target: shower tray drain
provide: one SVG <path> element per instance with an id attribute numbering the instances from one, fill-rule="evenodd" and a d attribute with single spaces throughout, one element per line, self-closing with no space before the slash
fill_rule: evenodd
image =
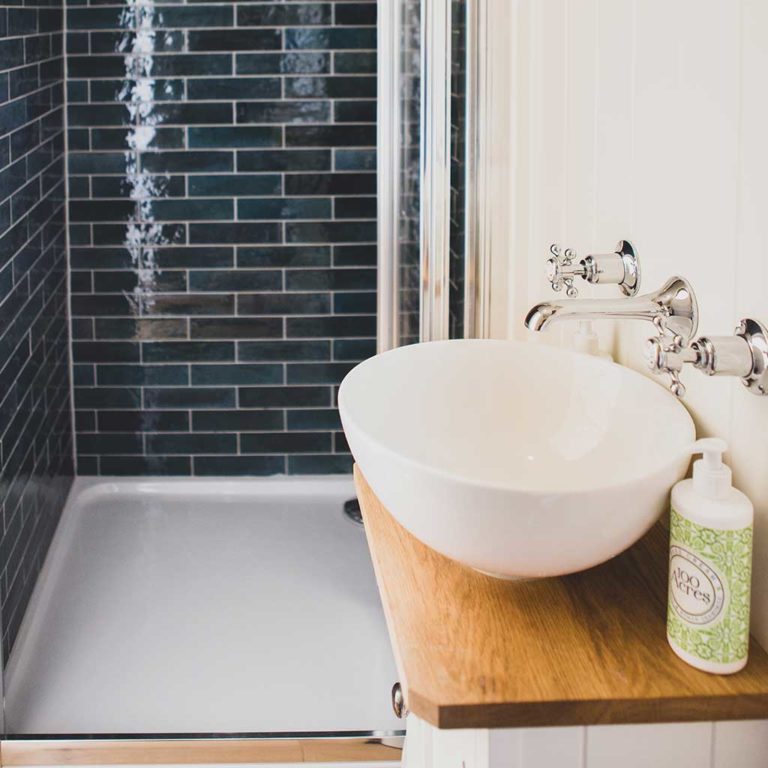
<path id="1" fill-rule="evenodd" d="M 357 499 L 351 499 L 345 502 L 344 501 L 343 509 L 345 516 L 358 525 L 363 525 L 363 520 L 359 502 Z"/>

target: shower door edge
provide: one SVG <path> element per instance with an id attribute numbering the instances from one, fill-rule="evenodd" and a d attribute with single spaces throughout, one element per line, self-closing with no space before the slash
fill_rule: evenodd
<path id="1" fill-rule="evenodd" d="M 421 119 L 422 123 L 420 154 L 422 185 L 420 216 L 421 271 L 420 280 L 420 341 L 449 339 L 450 230 L 451 170 L 451 80 L 450 76 L 452 56 L 451 0 L 422 0 L 421 56 L 422 63 Z"/>
<path id="2" fill-rule="evenodd" d="M 486 130 L 492 119 L 489 82 L 488 14 L 486 0 L 467 0 L 466 66 L 466 92 L 465 115 L 467 129 L 466 144 L 465 192 L 466 196 L 464 326 L 466 338 L 488 338 L 490 334 L 490 300 L 491 266 L 489 229 L 486 218 L 489 196 L 488 183 L 489 144 Z"/>
<path id="3" fill-rule="evenodd" d="M 377 216 L 378 223 L 377 294 L 377 352 L 381 353 L 398 346 L 399 328 L 398 295 L 399 291 L 398 226 L 400 127 L 400 96 L 399 92 L 400 58 L 399 32 L 401 23 L 400 2 L 379 4 L 377 27 Z"/>

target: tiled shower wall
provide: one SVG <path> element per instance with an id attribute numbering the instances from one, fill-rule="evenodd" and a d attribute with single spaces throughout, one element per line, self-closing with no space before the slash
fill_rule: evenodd
<path id="1" fill-rule="evenodd" d="M 210 475 L 348 472 L 352 466 L 335 407 L 336 386 L 351 367 L 375 351 L 375 45 L 375 0 L 319 2 L 180 2 L 67 0 L 69 171 L 73 338 L 78 467 L 80 474 L 139 474 Z"/>
<path id="2" fill-rule="evenodd" d="M 0 610 L 3 619 L 2 652 L 6 660 L 72 481 L 72 440 L 69 392 L 64 197 L 63 41 L 61 0 L 18 0 L 14 5 L 0 5 L 0 506 L 3 527 L 0 537 Z"/>

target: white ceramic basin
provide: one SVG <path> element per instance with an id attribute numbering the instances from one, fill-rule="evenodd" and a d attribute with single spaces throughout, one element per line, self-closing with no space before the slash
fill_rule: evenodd
<path id="1" fill-rule="evenodd" d="M 682 404 L 663 387 L 636 372 L 601 359 L 537 345 L 507 341 L 456 340 L 402 347 L 365 361 L 350 372 L 341 385 L 338 404 L 350 449 L 368 482 L 392 515 L 421 541 L 450 558 L 484 572 L 505 578 L 554 576 L 587 569 L 623 551 L 647 531 L 666 507 L 670 487 L 685 474 L 695 436 L 693 421 Z"/>

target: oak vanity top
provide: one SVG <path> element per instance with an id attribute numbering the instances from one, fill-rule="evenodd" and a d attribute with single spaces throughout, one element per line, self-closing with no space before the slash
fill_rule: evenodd
<path id="1" fill-rule="evenodd" d="M 747 669 L 733 676 L 716 676 L 695 670 L 677 658 L 667 644 L 665 634 L 667 532 L 659 525 L 628 551 L 597 568 L 564 577 L 521 582 L 500 581 L 462 567 L 420 543 L 388 514 L 356 467 L 355 476 L 369 544 L 407 706 L 417 716 L 440 728 L 475 728 L 768 718 L 768 656 L 753 638 Z"/>

